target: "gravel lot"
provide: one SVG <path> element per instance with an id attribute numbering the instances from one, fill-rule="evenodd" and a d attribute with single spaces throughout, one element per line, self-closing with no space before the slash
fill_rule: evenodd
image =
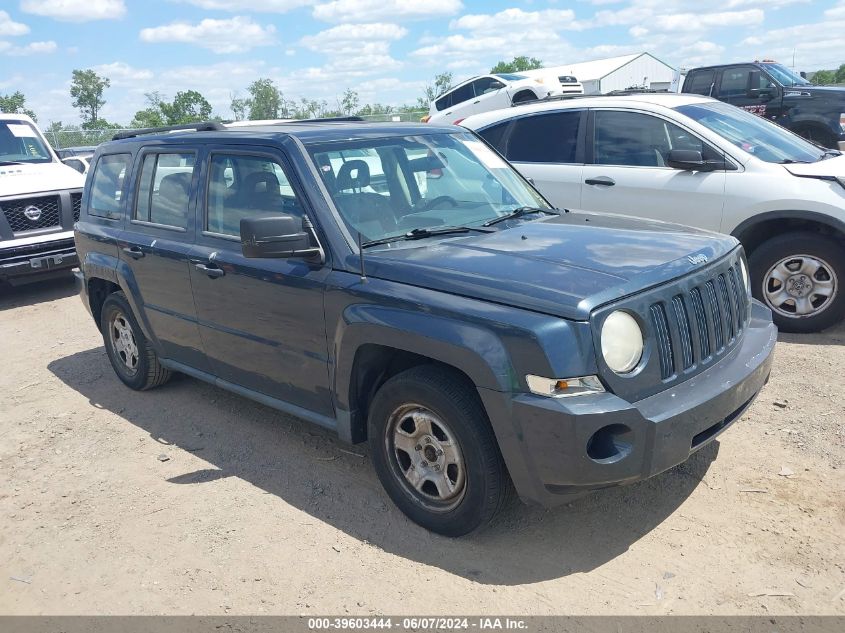
<path id="1" fill-rule="evenodd" d="M 158 390 L 135 394 L 114 377 L 97 331 L 68 280 L 17 289 L 0 288 L 0 517 L 0 614 L 221 614 L 225 613 L 326 614 L 845 614 L 845 387 L 845 326 L 814 336 L 781 335 L 772 381 L 742 420 L 687 463 L 649 481 L 626 488 L 603 491 L 552 512 L 514 504 L 486 531 L 457 541 L 435 536 L 410 523 L 390 502 L 373 473 L 365 447 L 343 445 L 322 430 L 184 376 Z"/>

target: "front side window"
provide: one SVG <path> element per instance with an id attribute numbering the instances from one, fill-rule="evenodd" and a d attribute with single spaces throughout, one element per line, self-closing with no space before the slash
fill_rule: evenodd
<path id="1" fill-rule="evenodd" d="M 352 235 L 360 234 L 363 242 L 402 235 L 417 229 L 434 229 L 438 227 L 477 226 L 524 206 L 550 209 L 549 205 L 503 160 L 478 138 L 468 133 L 430 134 L 344 141 L 310 145 L 309 151 L 340 215 Z"/>
<path id="2" fill-rule="evenodd" d="M 113 154 L 100 156 L 92 180 L 90 201 L 88 213 L 90 215 L 115 219 L 121 216 L 125 198 L 126 176 L 131 168 L 132 154 Z"/>
<path id="3" fill-rule="evenodd" d="M 720 103 L 705 103 L 677 107 L 676 110 L 703 125 L 743 150 L 766 162 L 775 163 L 815 162 L 824 158 L 825 152 L 802 138 L 775 124 L 728 104 Z"/>
<path id="4" fill-rule="evenodd" d="M 491 77 L 484 77 L 476 80 L 472 83 L 476 97 L 489 93 L 494 92 L 504 87 L 503 83 Z"/>
<path id="5" fill-rule="evenodd" d="M 232 154 L 215 154 L 211 157 L 207 196 L 207 208 L 205 230 L 215 234 L 236 237 L 240 235 L 240 219 L 272 215 L 288 215 L 303 218 L 303 210 L 283 167 L 272 158 Z"/>
<path id="6" fill-rule="evenodd" d="M 196 156 L 192 153 L 160 153 L 145 155 L 142 167 L 135 210 L 134 219 L 170 227 L 187 229 L 190 194 Z"/>
<path id="7" fill-rule="evenodd" d="M 687 150 L 700 151 L 704 160 L 714 160 L 719 158 L 718 152 L 699 138 L 681 127 L 657 117 L 642 113 L 621 111 L 595 111 L 594 164 L 645 167 L 666 167 L 671 150 Z"/>
<path id="8" fill-rule="evenodd" d="M 507 144 L 506 155 L 508 160 L 516 162 L 549 163 L 563 164 L 575 162 L 578 133 L 581 116 L 581 110 L 564 111 L 523 117 L 514 120 Z"/>
<path id="9" fill-rule="evenodd" d="M 53 160 L 46 144 L 36 128 L 26 120 L 2 120 L 0 124 L 0 166 L 5 165 L 40 163 L 47 163 Z"/>

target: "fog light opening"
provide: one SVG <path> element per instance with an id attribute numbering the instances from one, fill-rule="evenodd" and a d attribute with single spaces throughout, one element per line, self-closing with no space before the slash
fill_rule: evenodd
<path id="1" fill-rule="evenodd" d="M 626 457 L 631 452 L 633 436 L 631 429 L 624 424 L 613 424 L 601 428 L 592 435 L 587 443 L 586 450 L 589 457 L 593 460 L 600 463 L 614 463 Z"/>

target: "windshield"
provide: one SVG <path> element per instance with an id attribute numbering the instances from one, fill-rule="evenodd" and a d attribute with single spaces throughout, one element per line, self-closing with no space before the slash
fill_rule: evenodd
<path id="1" fill-rule="evenodd" d="M 42 163 L 51 162 L 52 158 L 49 150 L 35 127 L 25 120 L 0 120 L 0 165 L 4 165 L 19 163 Z"/>
<path id="2" fill-rule="evenodd" d="M 681 106 L 674 109 L 689 117 L 713 131 L 743 150 L 766 162 L 773 163 L 815 162 L 827 156 L 823 150 L 789 131 L 760 117 L 729 104 L 715 102 Z"/>
<path id="3" fill-rule="evenodd" d="M 315 144 L 308 148 L 340 215 L 354 237 L 360 234 L 362 243 L 403 235 L 416 230 L 452 227 L 479 227 L 490 220 L 510 214 L 518 207 L 535 207 L 545 210 L 551 209 L 547 202 L 489 147 L 470 133 L 439 133 Z"/>
<path id="4" fill-rule="evenodd" d="M 765 64 L 763 67 L 782 85 L 787 87 L 794 86 L 811 85 L 811 83 L 788 68 L 780 64 Z"/>
<path id="5" fill-rule="evenodd" d="M 517 74 L 511 73 L 495 73 L 494 76 L 499 77 L 508 81 L 517 81 L 522 80 L 528 78 L 524 75 Z"/>

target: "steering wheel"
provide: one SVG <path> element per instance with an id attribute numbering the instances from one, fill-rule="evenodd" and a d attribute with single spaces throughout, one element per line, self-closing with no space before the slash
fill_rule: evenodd
<path id="1" fill-rule="evenodd" d="M 442 203 L 448 203 L 453 206 L 459 206 L 458 201 L 452 197 L 447 195 L 442 195 L 426 201 L 421 205 L 419 204 L 415 205 L 415 210 L 420 211 L 426 211 L 434 208 Z"/>

